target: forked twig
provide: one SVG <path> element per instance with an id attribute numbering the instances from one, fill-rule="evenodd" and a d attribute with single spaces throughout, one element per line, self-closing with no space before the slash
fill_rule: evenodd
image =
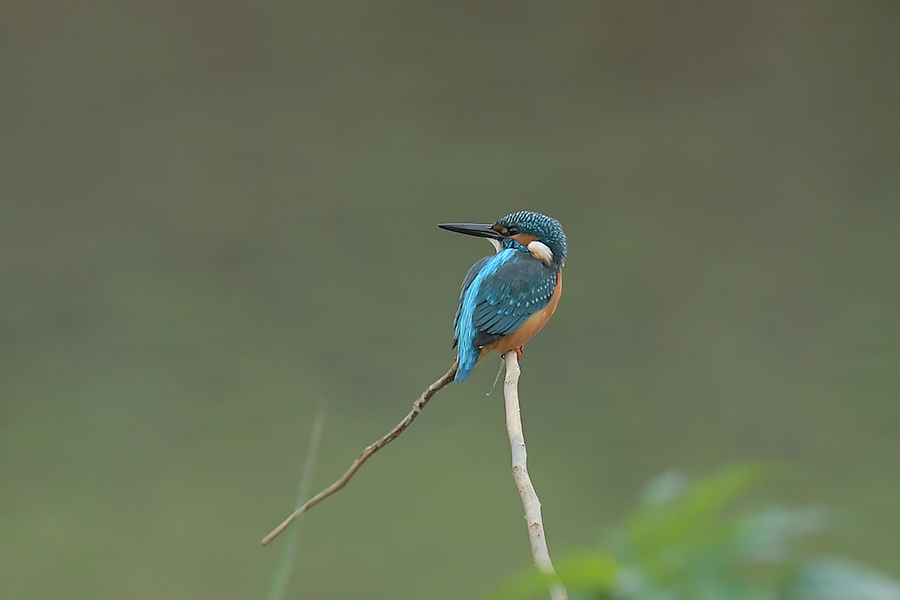
<path id="1" fill-rule="evenodd" d="M 456 360 L 448 372 L 428 387 L 413 404 L 413 408 L 400 423 L 384 436 L 367 447 L 344 474 L 332 484 L 311 498 L 262 539 L 262 546 L 266 545 L 286 528 L 295 519 L 326 498 L 330 496 L 345 486 L 362 465 L 377 451 L 385 446 L 396 438 L 415 420 L 432 396 L 454 379 L 458 366 Z"/>
<path id="2" fill-rule="evenodd" d="M 506 374 L 504 382 L 504 392 L 507 429 L 511 447 L 513 476 L 523 503 L 533 557 L 535 563 L 539 570 L 548 575 L 555 577 L 555 571 L 552 564 L 546 542 L 541 515 L 541 505 L 527 470 L 527 454 L 520 414 L 517 386 L 520 373 L 516 351 L 510 351 L 505 356 Z M 552 600 L 567 600 L 567 592 L 562 583 L 557 580 L 549 585 Z"/>

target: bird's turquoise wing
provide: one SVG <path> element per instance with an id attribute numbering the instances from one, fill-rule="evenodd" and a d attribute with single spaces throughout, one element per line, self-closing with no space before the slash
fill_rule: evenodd
<path id="1" fill-rule="evenodd" d="M 476 263 L 469 271 L 464 282 L 460 305 L 455 320 L 455 342 L 458 353 L 458 369 L 455 380 L 459 382 L 465 381 L 477 362 L 483 347 L 515 331 L 533 314 L 547 306 L 556 284 L 556 272 L 531 256 L 527 251 L 507 248 Z"/>
<path id="2" fill-rule="evenodd" d="M 475 305 L 472 315 L 472 322 L 477 332 L 473 345 L 477 348 L 485 346 L 515 331 L 532 315 L 546 307 L 550 300 L 556 284 L 556 271 L 548 267 L 525 252 L 516 252 L 512 258 L 499 266 L 495 272 L 487 276 L 481 281 L 473 299 Z"/>

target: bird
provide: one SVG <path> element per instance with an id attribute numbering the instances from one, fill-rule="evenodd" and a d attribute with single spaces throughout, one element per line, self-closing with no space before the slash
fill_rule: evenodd
<path id="1" fill-rule="evenodd" d="M 455 382 L 465 382 L 481 357 L 495 350 L 502 356 L 515 349 L 520 358 L 524 344 L 545 326 L 556 309 L 562 292 L 562 272 L 567 256 L 567 241 L 561 225 L 556 219 L 534 211 L 518 211 L 505 216 L 490 224 L 468 223 L 445 223 L 437 225 L 444 230 L 488 239 L 495 248 L 495 254 L 484 257 L 471 266 L 463 281 L 458 308 L 455 315 L 453 348 L 457 350 L 457 368 Z"/>

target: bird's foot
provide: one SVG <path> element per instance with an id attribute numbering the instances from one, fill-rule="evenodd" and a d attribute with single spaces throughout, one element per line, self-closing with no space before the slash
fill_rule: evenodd
<path id="1" fill-rule="evenodd" d="M 517 357 L 518 360 L 521 360 L 522 355 L 524 350 L 523 346 L 518 346 L 515 350 Z"/>

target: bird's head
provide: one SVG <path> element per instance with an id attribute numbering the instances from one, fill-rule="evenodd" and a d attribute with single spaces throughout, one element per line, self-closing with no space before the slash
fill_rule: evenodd
<path id="1" fill-rule="evenodd" d="M 492 224 L 456 223 L 439 224 L 439 227 L 451 231 L 486 238 L 498 249 L 505 248 L 524 247 L 535 257 L 549 266 L 560 269 L 565 265 L 567 249 L 566 237 L 561 225 L 556 219 L 533 211 L 520 211 L 502 217 Z"/>

